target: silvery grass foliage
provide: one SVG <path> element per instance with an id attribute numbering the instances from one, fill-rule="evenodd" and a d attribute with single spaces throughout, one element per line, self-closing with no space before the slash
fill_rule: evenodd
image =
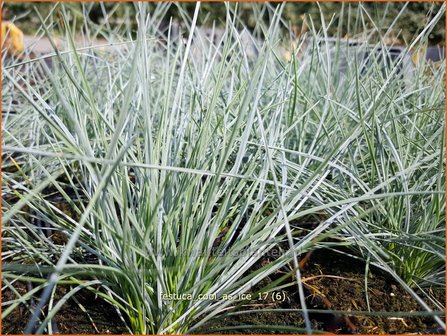
<path id="1" fill-rule="evenodd" d="M 288 43 L 282 34 L 281 6 L 274 9 L 267 4 L 253 8 L 271 16 L 270 26 L 259 22 L 248 53 L 246 31 L 237 16 L 237 7 L 228 6 L 224 32 L 204 35 L 195 24 L 201 8 L 199 3 L 193 17 L 181 11 L 183 23 L 170 23 L 162 34 L 162 19 L 171 4 L 162 3 L 149 13 L 147 6 L 138 3 L 138 30 L 136 38 L 86 22 L 86 39 L 97 35 L 109 41 L 107 48 L 76 48 L 72 29 L 73 14 L 60 4 L 53 9 L 63 18 L 67 48 L 51 56 L 51 70 L 44 58 L 3 67 L 3 151 L 8 158 L 3 165 L 3 285 L 16 294 L 18 299 L 4 303 L 3 318 L 22 303 L 34 314 L 25 332 L 54 332 L 50 322 L 62 305 L 84 287 L 115 306 L 132 333 L 191 333 L 239 303 L 222 297 L 250 292 L 263 279 L 280 269 L 294 275 L 301 301 L 305 327 L 310 331 L 297 257 L 309 250 L 341 244 L 352 246 L 352 254 L 388 271 L 430 312 L 423 290 L 418 294 L 413 289 L 430 284 L 443 285 L 445 266 L 443 239 L 445 211 L 443 87 L 444 65 L 433 66 L 420 60 L 411 69 L 411 82 L 400 71 L 404 56 L 383 67 L 388 54 L 383 42 L 374 44 L 368 42 L 377 31 L 363 31 L 352 55 L 372 54 L 371 60 L 356 55 L 349 63 L 343 60 L 350 47 L 341 41 L 329 42 L 326 23 L 321 33 L 313 29 L 299 40 L 289 60 L 281 52 Z M 290 250 L 255 271 L 261 256 L 280 243 Z M 323 219 L 316 228 L 298 237 L 299 221 L 313 214 Z M 426 37 L 442 13 L 438 13 L 409 47 L 422 49 Z M 13 288 L 16 281 L 28 281 L 34 284 L 29 292 L 21 295 Z M 57 23 L 50 15 L 42 20 L 42 34 L 49 34 Z M 71 286 L 61 299 L 55 295 L 58 286 Z M 371 21 L 369 14 L 359 5 L 358 14 Z M 265 290 L 282 286 L 278 281 Z M 330 243 L 319 242 L 328 236 L 332 238 Z M 40 292 L 36 307 L 32 300 Z"/>
<path id="2" fill-rule="evenodd" d="M 119 307 L 134 333 L 183 333 L 199 325 L 234 302 L 220 300 L 225 293 L 235 295 L 247 291 L 269 274 L 290 262 L 291 256 L 285 255 L 258 272 L 246 273 L 263 255 L 279 241 L 286 222 L 283 213 L 267 211 L 279 203 L 268 188 L 280 183 L 268 177 L 274 163 L 265 157 L 263 148 L 249 149 L 247 143 L 255 128 L 257 107 L 262 106 L 266 114 L 275 111 L 274 99 L 278 91 L 267 92 L 265 83 L 277 76 L 278 67 L 268 68 L 273 62 L 271 47 L 265 46 L 264 56 L 252 64 L 241 51 L 232 16 L 228 15 L 226 34 L 217 46 L 211 44 L 206 59 L 190 59 L 191 48 L 199 4 L 186 39 L 161 41 L 150 29 L 160 23 L 157 15 L 146 16 L 144 6 L 140 6 L 138 39 L 113 60 L 107 60 L 96 54 L 73 50 L 67 54 L 57 53 L 52 70 L 46 70 L 51 91 L 40 94 L 25 80 L 21 83 L 8 72 L 5 76 L 36 111 L 37 132 L 30 137 L 10 135 L 16 146 L 30 149 L 30 163 L 20 162 L 18 156 L 12 160 L 29 183 L 18 187 L 24 194 L 5 214 L 4 220 L 11 225 L 7 233 L 11 240 L 21 242 L 18 250 L 11 249 L 5 259 L 24 264 L 31 260 L 27 273 L 42 275 L 46 272 L 51 274 L 37 310 L 50 300 L 49 312 L 36 332 L 41 332 L 62 303 L 81 288 L 102 285 L 104 298 Z M 77 220 L 63 213 L 44 191 L 54 188 L 77 215 Z M 52 301 L 53 284 L 80 284 L 55 305 Z M 58 232 L 70 237 L 65 247 L 57 246 L 52 238 Z M 62 8 L 68 43 L 74 48 L 73 37 L 69 30 L 68 13 Z M 168 300 L 162 294 L 192 295 L 192 299 Z M 279 25 L 274 23 L 267 34 L 276 40 Z M 25 204 L 32 210 L 31 218 L 19 216 Z M 199 294 L 215 295 L 219 300 L 197 300 Z M 35 312 L 27 330 L 32 332 L 38 316 Z M 275 137 L 276 129 L 262 133 L 266 139 Z M 97 262 L 87 263 L 86 254 L 96 257 Z M 14 175 L 8 181 L 13 188 L 17 186 Z M 40 160 L 42 155 L 50 159 L 47 163 Z M 167 5 L 160 5 L 159 11 L 167 10 Z M 13 309 L 20 302 L 13 302 L 9 308 Z M 28 300 L 29 294 L 18 301 Z"/>
<path id="3" fill-rule="evenodd" d="M 332 148 L 336 153 L 336 160 L 323 173 L 330 181 L 332 190 L 324 196 L 333 195 L 335 202 L 339 201 L 345 203 L 343 211 L 332 218 L 340 224 L 348 223 L 340 236 L 345 243 L 352 242 L 361 257 L 390 273 L 417 298 L 412 289 L 433 286 L 445 286 L 445 84 L 445 67 L 442 63 L 434 65 L 426 62 L 424 58 L 411 57 L 423 51 L 425 37 L 435 26 L 437 17 L 444 15 L 443 10 L 435 14 L 435 19 L 422 28 L 421 32 L 407 48 L 388 47 L 382 42 L 374 44 L 369 43 L 369 37 L 376 33 L 366 29 L 353 39 L 329 38 L 315 35 L 303 42 L 306 46 L 302 63 L 296 68 L 301 72 L 299 89 L 303 94 L 299 103 L 309 113 L 302 115 L 305 120 L 301 125 L 290 117 L 289 123 L 300 125 L 289 138 L 292 142 L 289 148 L 298 147 L 301 153 L 312 153 L 319 162 Z M 299 163 L 295 167 L 296 172 L 302 172 L 301 165 L 312 160 L 289 150 L 291 160 Z M 396 58 L 395 51 L 401 49 L 401 55 Z M 391 28 L 380 38 L 385 39 Z M 309 133 L 303 137 L 303 131 Z M 339 139 L 341 143 L 332 140 Z"/>

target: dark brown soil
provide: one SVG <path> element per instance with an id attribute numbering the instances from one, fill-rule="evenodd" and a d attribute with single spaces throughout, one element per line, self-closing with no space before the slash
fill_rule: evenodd
<path id="1" fill-rule="evenodd" d="M 60 334 L 130 334 L 116 311 L 112 306 L 89 291 L 84 289 L 78 292 L 76 296 L 77 303 L 74 299 L 69 299 L 56 316 L 53 323 Z M 22 304 L 2 321 L 2 334 L 23 334 L 24 329 L 31 315 L 30 311 Z M 2 293 L 2 302 L 16 299 L 16 295 L 9 290 L 4 290 Z M 18 292 L 23 295 L 27 290 L 26 286 L 22 283 L 15 286 Z M 59 296 L 65 294 L 68 288 L 61 287 L 58 291 Z M 85 311 L 80 306 L 81 304 Z"/>
<path id="2" fill-rule="evenodd" d="M 315 331 L 348 334 L 400 334 L 404 333 L 427 334 L 445 334 L 431 317 L 381 316 L 378 312 L 411 312 L 423 310 L 407 292 L 399 287 L 394 281 L 379 271 L 373 269 L 368 278 L 368 292 L 371 311 L 377 314 L 372 316 L 362 315 L 350 316 L 319 312 L 309 314 Z M 314 252 L 305 266 L 302 274 L 305 287 L 307 309 L 320 310 L 368 311 L 365 290 L 364 263 L 326 249 Z M 272 312 L 259 311 L 264 308 L 277 309 L 300 309 L 299 297 L 296 286 L 291 286 L 284 291 L 284 301 L 274 301 L 270 297 L 261 301 L 256 299 L 246 303 L 240 310 L 251 310 L 249 314 L 235 315 L 226 315 L 208 323 L 205 327 L 197 331 L 201 333 L 256 334 L 278 333 L 295 334 L 304 332 L 304 323 L 301 315 L 298 311 Z M 129 333 L 113 307 L 86 290 L 81 290 L 76 297 L 78 301 L 88 313 L 84 312 L 74 300 L 70 299 L 56 316 L 55 321 L 60 334 L 120 334 Z M 26 307 L 22 305 L 2 321 L 2 334 L 21 334 L 30 315 Z M 445 302 L 445 293 L 443 289 L 431 289 L 432 296 L 441 302 Z M 16 298 L 11 291 L 5 290 L 2 294 L 2 302 Z M 283 331 L 268 329 L 265 325 L 287 326 Z M 23 294 L 27 287 L 21 283 L 16 289 Z M 274 275 L 261 284 L 266 285 L 280 275 Z M 65 290 L 61 287 L 61 296 Z"/>
<path id="3" fill-rule="evenodd" d="M 390 277 L 375 269 L 371 270 L 367 279 L 368 293 L 365 293 L 365 267 L 364 263 L 341 254 L 321 250 L 312 255 L 311 262 L 303 273 L 304 278 L 307 284 L 315 288 L 317 292 L 312 293 L 309 300 L 310 308 L 323 308 L 325 304 L 321 298 L 326 298 L 332 306 L 332 310 L 353 311 L 368 311 L 367 294 L 371 312 L 411 312 L 423 310 L 415 300 Z M 348 318 L 355 327 L 355 331 L 342 319 L 341 326 L 343 332 L 349 331 L 364 334 L 433 333 L 445 333 L 441 330 L 438 330 L 438 326 L 432 317 L 393 317 L 376 315 L 377 316 L 352 316 Z M 445 289 L 431 290 L 434 297 L 440 302 L 445 303 Z"/>
<path id="4" fill-rule="evenodd" d="M 445 334 L 432 317 L 398 316 L 398 312 L 409 313 L 423 310 L 415 300 L 403 289 L 397 285 L 395 281 L 378 270 L 373 269 L 368 276 L 368 297 L 371 315 L 362 315 L 358 313 L 354 316 L 342 315 L 336 315 L 326 312 L 310 313 L 312 327 L 316 332 L 320 331 L 341 334 Z M 368 307 L 365 290 L 365 267 L 364 263 L 342 254 L 326 250 L 320 250 L 313 253 L 303 269 L 302 274 L 305 290 L 307 308 L 311 310 L 324 310 L 362 312 L 368 311 Z M 297 288 L 294 286 L 287 289 L 285 293 L 286 298 L 285 302 L 276 302 L 267 298 L 261 308 L 257 300 L 247 304 L 243 310 L 252 309 L 254 313 L 239 315 L 233 315 L 217 319 L 206 326 L 208 332 L 214 329 L 215 333 L 242 334 L 264 334 L 273 332 L 261 326 L 270 325 L 296 327 L 296 329 L 285 328 L 284 333 L 297 333 L 305 327 L 302 316 L 298 311 L 290 312 L 266 312 L 256 311 L 260 308 L 281 309 L 297 309 L 301 307 Z M 439 288 L 429 290 L 432 296 L 441 303 L 445 303 L 445 289 Z M 381 316 L 380 312 L 396 313 L 392 316 Z M 250 328 L 240 328 L 236 326 L 250 326 Z"/>

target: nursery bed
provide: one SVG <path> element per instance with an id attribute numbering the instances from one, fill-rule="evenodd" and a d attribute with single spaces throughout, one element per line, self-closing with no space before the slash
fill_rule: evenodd
<path id="1" fill-rule="evenodd" d="M 432 317 L 420 317 L 398 316 L 400 312 L 404 313 L 421 311 L 417 303 L 410 295 L 391 279 L 379 270 L 373 269 L 368 278 L 369 303 L 374 316 L 357 315 L 349 317 L 349 321 L 356 327 L 354 331 L 343 317 L 327 313 L 311 313 L 310 316 L 315 330 L 334 333 L 349 334 L 357 333 L 364 334 L 400 334 L 405 333 L 428 334 L 443 334 Z M 303 280 L 311 287 L 315 289 L 314 294 L 307 290 L 307 307 L 312 310 L 327 310 L 322 295 L 331 302 L 333 310 L 358 311 L 367 311 L 367 304 L 364 291 L 364 264 L 336 252 L 324 250 L 315 251 L 303 271 Z M 253 300 L 240 310 L 253 310 L 253 313 L 228 316 L 214 320 L 206 325 L 207 334 L 215 330 L 216 334 L 263 334 L 278 333 L 258 326 L 273 325 L 303 328 L 304 324 L 300 313 L 293 311 L 284 312 L 264 311 L 255 311 L 263 308 L 272 309 L 300 309 L 299 300 L 296 288 L 292 287 L 285 290 L 285 300 L 275 302 L 271 298 L 263 301 Z M 56 316 L 56 324 L 60 334 L 124 334 L 129 333 L 113 307 L 87 290 L 81 290 L 75 298 L 87 311 L 85 313 L 74 300 L 69 300 Z M 2 334 L 22 334 L 30 314 L 23 305 L 2 321 Z M 443 289 L 429 289 L 435 300 L 444 302 L 446 297 Z M 6 289 L 2 294 L 2 301 L 12 300 L 15 295 Z M 26 286 L 21 283 L 15 287 L 24 294 Z M 262 286 L 275 279 L 274 275 L 263 281 Z M 67 288 L 60 286 L 59 296 L 65 294 Z M 387 312 L 395 316 L 380 316 L 380 312 Z M 284 331 L 283 333 L 297 333 Z M 93 322 L 89 320 L 88 314 Z"/>
<path id="2" fill-rule="evenodd" d="M 443 330 L 439 329 L 433 319 L 429 317 L 397 317 L 400 313 L 420 311 L 421 309 L 412 297 L 388 276 L 379 270 L 372 270 L 368 278 L 369 301 L 372 315 L 368 316 L 363 315 L 350 316 L 347 322 L 344 317 L 328 313 L 309 313 L 314 329 L 326 332 L 346 334 L 397 334 L 406 333 L 429 334 L 443 334 Z M 302 274 L 304 283 L 310 288 L 314 288 L 314 292 L 307 290 L 307 308 L 311 310 L 327 310 L 326 305 L 328 301 L 332 304 L 332 310 L 357 311 L 368 311 L 365 295 L 364 263 L 334 252 L 326 250 L 320 250 L 313 253 Z M 274 325 L 304 327 L 304 323 L 300 314 L 296 312 L 259 312 L 251 314 L 230 316 L 209 324 L 209 328 L 217 328 L 216 333 L 237 333 L 246 334 L 273 333 L 267 329 L 233 329 L 228 331 L 219 329 L 229 326 L 252 325 Z M 273 309 L 300 309 L 299 298 L 296 286 L 286 291 L 286 300 L 282 302 L 265 301 L 263 306 Z M 432 289 L 430 291 L 435 299 L 441 302 L 445 302 L 445 294 L 443 289 Z M 380 316 L 380 312 L 394 313 L 396 316 Z"/>
<path id="3" fill-rule="evenodd" d="M 67 302 L 59 312 L 55 320 L 59 333 L 64 334 L 120 334 L 127 333 L 127 330 L 113 307 L 102 300 L 87 290 L 81 290 L 76 297 L 78 301 L 86 310 L 86 312 L 82 311 L 78 304 L 72 299 Z M 15 311 L 2 321 L 2 334 L 22 334 L 25 327 L 31 315 L 24 305 L 20 305 Z M 10 300 L 15 298 L 14 294 L 9 290 L 2 291 L 2 301 Z M 26 292 L 26 285 L 23 283 L 16 285 L 16 289 L 22 294 Z M 68 288 L 60 286 L 58 292 L 59 296 L 64 295 Z M 94 324 L 89 320 L 88 315 L 92 318 Z"/>

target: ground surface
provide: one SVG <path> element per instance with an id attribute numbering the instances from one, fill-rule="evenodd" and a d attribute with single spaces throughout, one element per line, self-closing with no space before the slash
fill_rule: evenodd
<path id="1" fill-rule="evenodd" d="M 329 251 L 321 250 L 313 253 L 303 271 L 303 280 L 306 285 L 305 291 L 307 296 L 306 303 L 308 309 L 326 309 L 350 311 L 368 311 L 365 290 L 364 264 L 349 257 Z M 325 313 L 317 313 L 309 315 L 313 324 L 313 328 L 332 333 L 351 334 L 398 334 L 407 333 L 430 334 L 444 334 L 443 330 L 438 328 L 432 318 L 426 317 L 404 317 L 396 318 L 384 316 L 337 316 Z M 414 299 L 391 279 L 377 270 L 373 270 L 368 280 L 369 303 L 372 312 L 409 312 L 422 310 Z M 210 323 L 209 327 L 218 329 L 226 326 L 249 325 L 279 325 L 303 327 L 303 320 L 298 312 L 258 312 L 250 315 L 238 315 L 222 319 L 214 323 Z M 286 293 L 287 300 L 283 302 L 264 302 L 268 308 L 300 308 L 298 292 L 295 286 L 288 289 Z M 234 329 L 230 333 L 272 333 L 265 329 Z M 433 297 L 441 302 L 445 302 L 445 294 L 443 289 L 432 290 Z M 226 332 L 220 329 L 219 333 Z"/>
<path id="2" fill-rule="evenodd" d="M 119 334 L 128 333 L 127 329 L 112 306 L 97 297 L 92 293 L 86 290 L 81 290 L 76 297 L 77 303 L 72 299 L 67 302 L 59 312 L 55 320 L 55 324 L 60 334 Z M 22 305 L 6 317 L 2 322 L 2 334 L 22 334 L 31 314 L 26 306 Z M 2 302 L 10 300 L 16 297 L 11 291 L 6 290 L 2 292 Z M 25 284 L 19 284 L 16 288 L 22 294 L 27 290 Z M 65 294 L 68 288 L 60 288 L 59 295 Z"/>
<path id="3" fill-rule="evenodd" d="M 309 309 L 327 309 L 329 304 L 333 310 L 368 311 L 364 287 L 364 265 L 360 262 L 336 253 L 322 250 L 314 252 L 303 270 L 303 278 L 306 285 L 307 304 Z M 77 301 L 69 300 L 55 318 L 56 326 L 61 334 L 118 334 L 129 333 L 113 307 L 97 298 L 89 291 L 81 291 L 77 297 Z M 320 313 L 310 315 L 314 328 L 327 332 L 347 334 L 359 333 L 364 334 L 400 334 L 405 333 L 428 334 L 444 334 L 443 330 L 439 330 L 431 317 L 408 317 L 392 318 L 385 316 L 352 316 L 346 317 Z M 267 329 L 249 327 L 226 330 L 221 328 L 241 325 L 250 326 L 275 325 L 303 327 L 303 320 L 297 311 L 281 312 L 260 312 L 259 308 L 282 309 L 300 309 L 299 298 L 296 288 L 292 286 L 285 291 L 285 298 L 283 302 L 269 300 L 248 302 L 242 309 L 254 311 L 249 314 L 229 316 L 212 321 L 200 332 L 256 334 L 273 332 Z M 372 270 L 368 283 L 369 300 L 371 311 L 402 312 L 418 311 L 422 310 L 411 296 L 398 286 L 390 279 L 376 270 Z M 26 306 L 22 305 L 2 321 L 2 334 L 21 334 L 30 314 Z M 433 297 L 445 303 L 444 289 L 432 290 Z M 5 290 L 2 294 L 2 302 L 16 298 L 12 292 Z M 25 285 L 19 284 L 16 289 L 23 293 L 27 290 Z M 60 295 L 64 294 L 67 289 L 61 288 Z M 274 275 L 264 283 L 274 280 Z"/>

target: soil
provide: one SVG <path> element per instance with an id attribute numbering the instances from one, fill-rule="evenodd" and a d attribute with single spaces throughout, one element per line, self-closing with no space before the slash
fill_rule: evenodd
<path id="1" fill-rule="evenodd" d="M 377 312 L 372 315 L 361 315 L 351 316 L 328 313 L 310 313 L 310 317 L 314 331 L 326 332 L 340 334 L 401 334 L 405 333 L 426 334 L 445 334 L 432 317 L 386 316 L 380 316 L 380 312 L 401 312 L 405 313 L 423 310 L 415 300 L 391 278 L 379 270 L 373 268 L 368 277 L 368 296 L 371 312 Z M 311 310 L 360 311 L 369 311 L 365 292 L 365 264 L 360 261 L 336 252 L 327 250 L 321 250 L 313 252 L 302 271 L 307 308 Z M 265 324 L 300 328 L 304 331 L 304 322 L 300 312 L 256 312 L 260 301 L 254 301 L 246 305 L 245 310 L 255 307 L 252 314 L 236 315 L 225 317 L 210 323 L 206 327 L 207 331 L 213 330 L 217 333 L 246 334 L 267 334 L 273 331 L 261 327 Z M 281 302 L 270 300 L 264 301 L 263 306 L 272 309 L 297 309 L 301 307 L 297 288 L 296 284 L 285 291 L 285 301 Z M 445 302 L 445 289 L 439 288 L 429 290 L 433 298 L 443 303 Z M 283 333 L 297 333 L 299 329 L 285 329 Z M 241 325 L 251 328 L 236 328 Z M 232 325 L 235 329 L 227 330 Z"/>
<path id="2" fill-rule="evenodd" d="M 62 334 L 130 334 L 113 306 L 104 301 L 88 290 L 82 290 L 77 293 L 76 298 L 77 302 L 70 298 L 57 314 L 53 321 L 53 329 Z M 2 334 L 22 334 L 31 315 L 30 311 L 23 304 L 2 320 Z M 2 291 L 2 302 L 16 299 L 16 296 L 9 289 Z M 23 283 L 18 283 L 15 287 L 18 292 L 23 295 L 27 290 L 27 286 Z M 67 293 L 68 287 L 60 286 L 57 292 L 59 297 Z"/>
<path id="3" fill-rule="evenodd" d="M 318 250 L 311 255 L 302 272 L 305 289 L 307 309 L 316 310 L 368 311 L 365 290 L 364 264 L 345 255 L 326 250 Z M 211 321 L 196 333 L 240 334 L 304 333 L 304 323 L 301 315 L 298 311 L 275 312 L 259 311 L 263 308 L 278 309 L 300 309 L 300 302 L 296 285 L 284 289 L 282 300 L 276 301 L 269 297 L 261 301 L 256 299 L 246 303 L 240 310 L 251 310 L 249 314 L 223 316 Z M 369 316 L 362 315 L 346 316 L 318 312 L 309 314 L 315 331 L 346 334 L 400 334 L 404 333 L 429 334 L 446 334 L 431 317 L 394 317 L 377 315 Z M 71 298 L 56 316 L 54 320 L 59 333 L 64 334 L 125 334 L 129 332 L 113 307 L 86 290 L 81 290 L 76 297 L 78 303 Z M 369 303 L 372 312 L 410 312 L 423 310 L 411 296 L 386 275 L 372 268 L 368 280 Z M 30 313 L 22 304 L 2 321 L 2 334 L 22 334 Z M 433 298 L 440 302 L 445 303 L 445 289 L 430 289 Z M 2 301 L 12 300 L 16 296 L 9 290 L 3 290 Z M 266 285 L 283 274 L 274 274 L 260 285 Z M 287 326 L 281 331 L 268 329 L 265 325 Z M 15 287 L 23 294 L 27 290 L 25 284 L 21 283 Z M 63 295 L 67 289 L 61 286 L 58 294 Z M 269 261 L 263 259 L 261 263 Z"/>

